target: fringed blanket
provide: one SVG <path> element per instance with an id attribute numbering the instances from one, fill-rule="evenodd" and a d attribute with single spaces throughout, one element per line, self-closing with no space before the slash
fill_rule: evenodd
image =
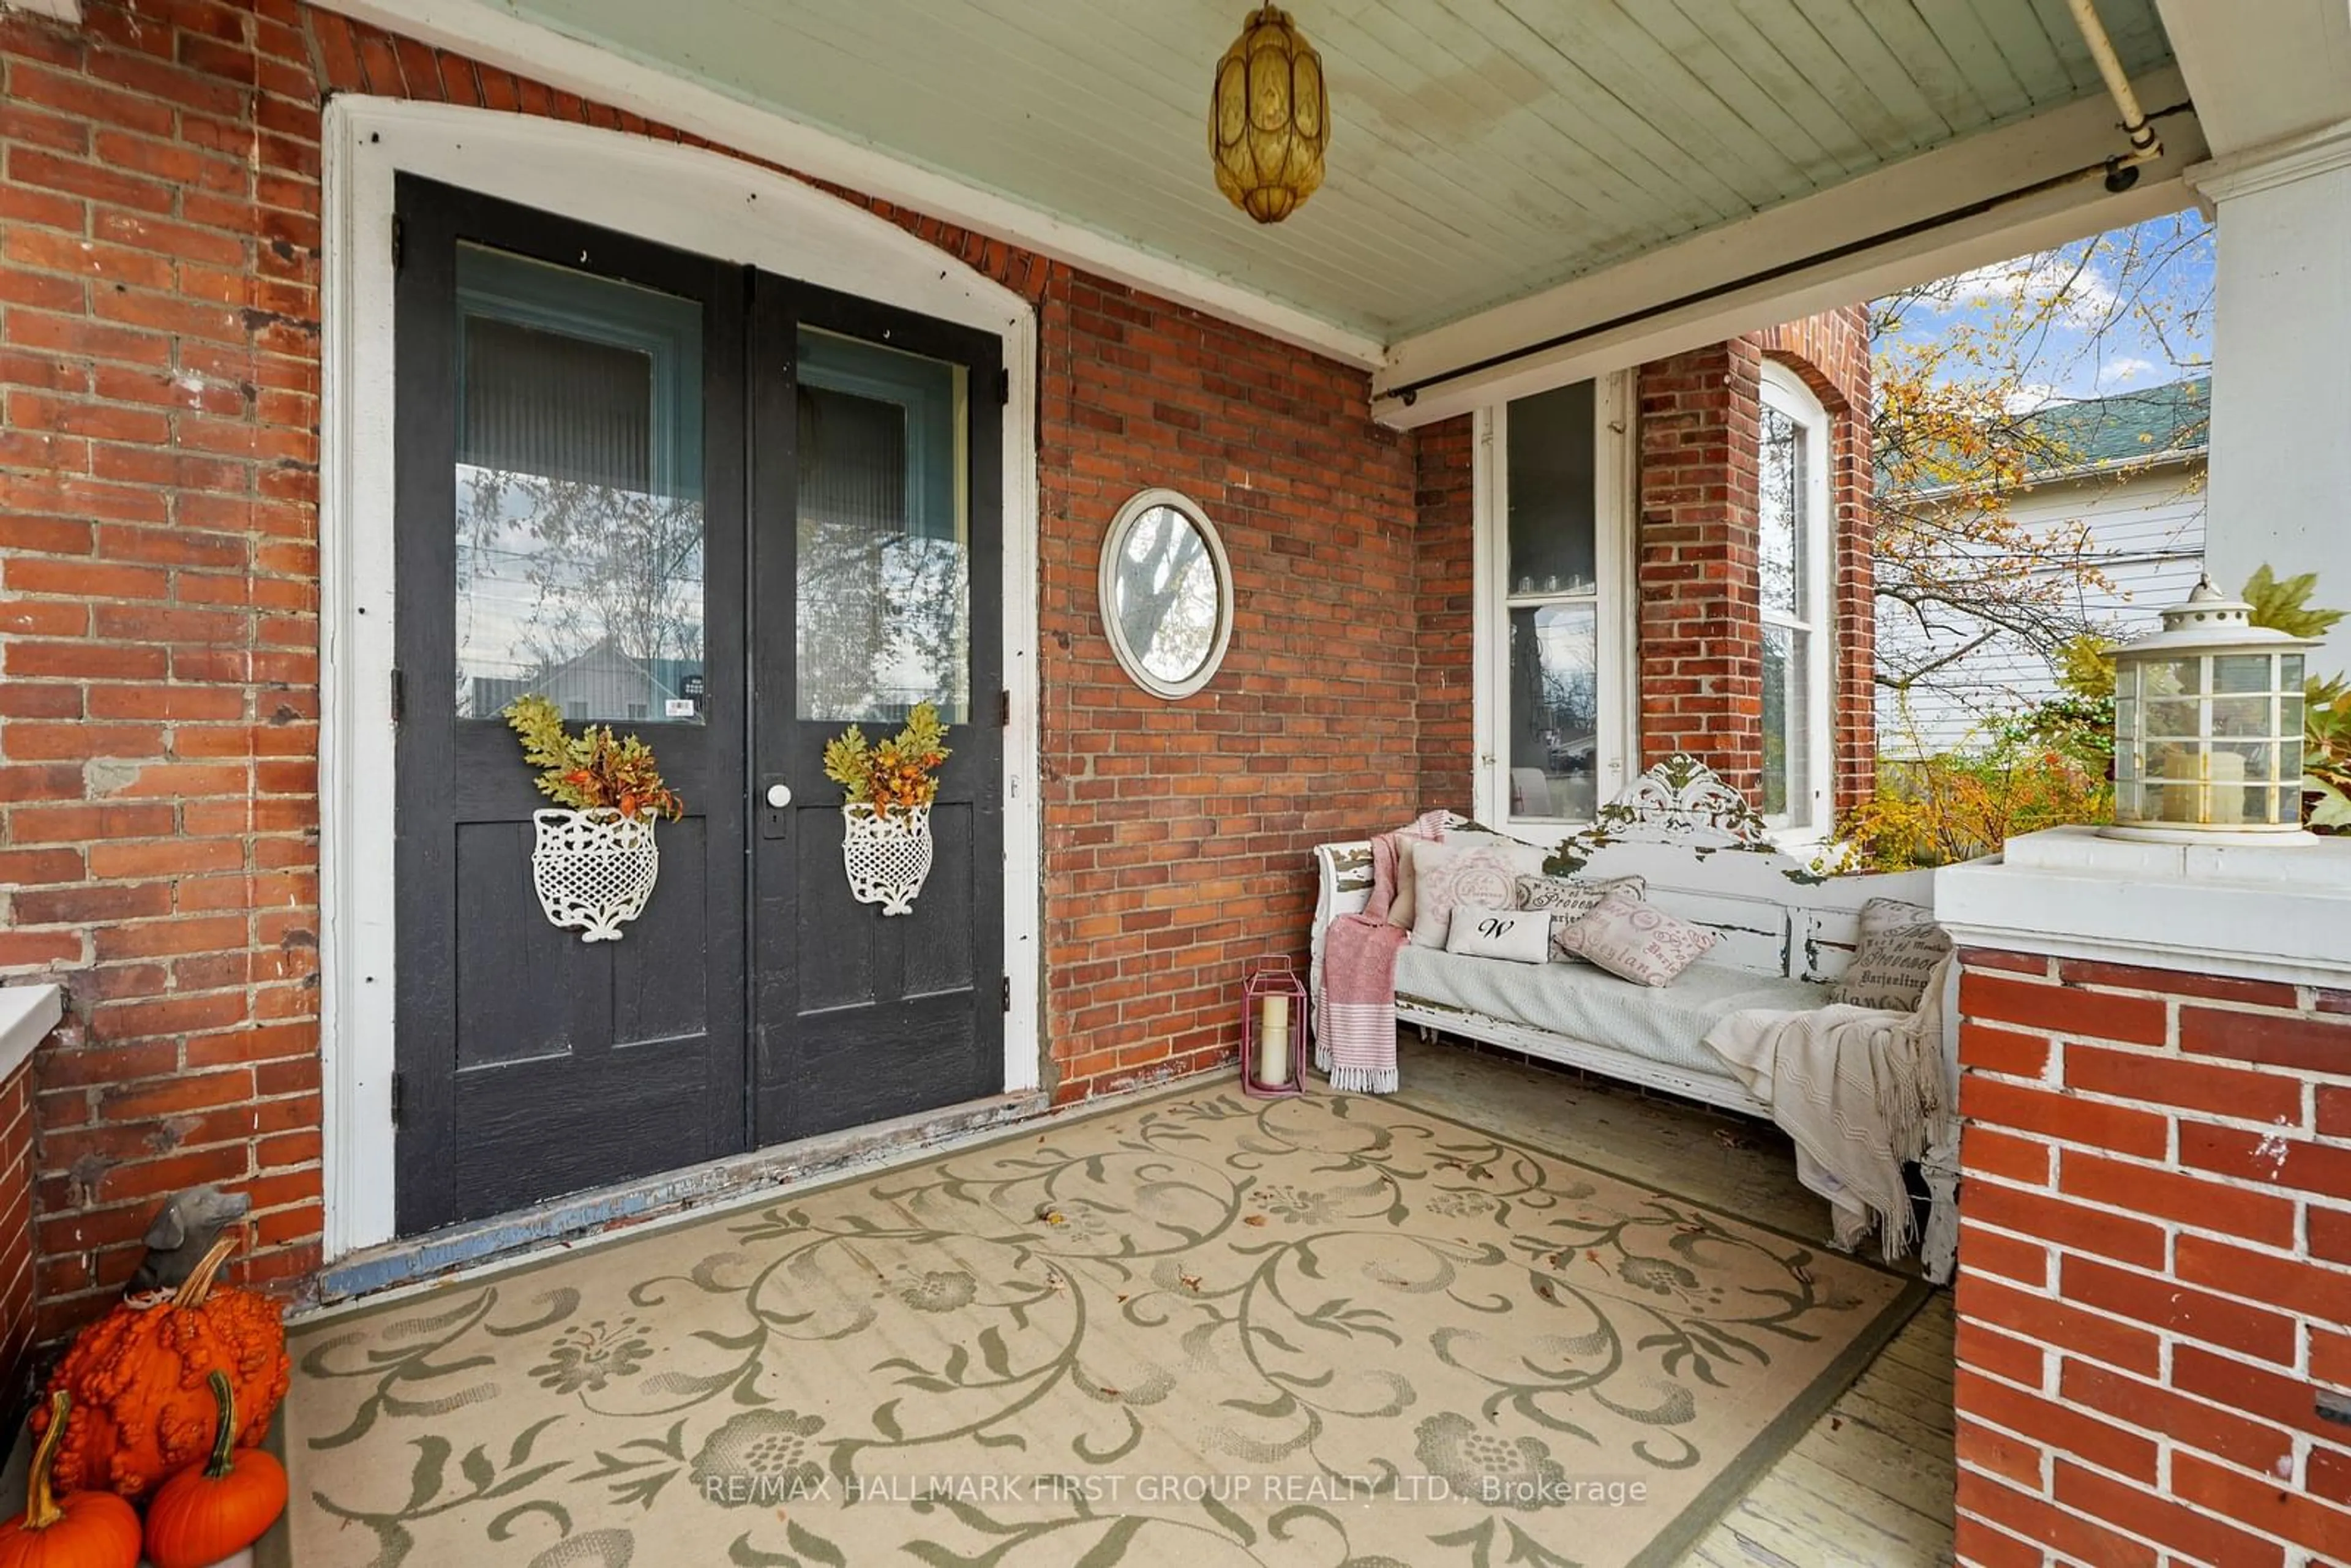
<path id="1" fill-rule="evenodd" d="M 1705 1038 L 1796 1144 L 1800 1181 L 1831 1203 L 1836 1245 L 1850 1251 L 1876 1226 L 1886 1260 L 1901 1258 L 1916 1241 L 1915 1216 L 1902 1174 L 1903 1163 L 1919 1158 L 1949 1113 L 1940 1028 L 1947 958 L 1929 980 L 1920 1005 L 1911 1015 L 1841 1005 L 1802 1011 L 1744 1010 L 1723 1019 Z"/>
<path id="2" fill-rule="evenodd" d="M 1315 1042 L 1315 1065 L 1326 1074 L 1334 1091 L 1389 1094 L 1398 1089 L 1394 976 L 1397 955 L 1410 940 L 1409 930 L 1364 913 L 1337 916 L 1325 931 L 1322 967 L 1322 1025 Z"/>

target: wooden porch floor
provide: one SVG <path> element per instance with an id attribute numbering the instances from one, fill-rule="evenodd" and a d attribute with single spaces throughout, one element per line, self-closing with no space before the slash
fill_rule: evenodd
<path id="1" fill-rule="evenodd" d="M 1691 1568 L 1941 1568 L 1953 1562 L 1953 1319 L 1949 1292 L 1938 1291 L 1830 1411 L 1683 1562 Z M 1402 1076 L 1408 1095 L 1459 1118 L 1802 1236 L 1824 1234 L 1826 1207 L 1796 1181 L 1792 1149 L 1774 1127 L 1560 1071 L 1536 1068 L 1449 1043 L 1426 1044 L 1405 1040 Z"/>

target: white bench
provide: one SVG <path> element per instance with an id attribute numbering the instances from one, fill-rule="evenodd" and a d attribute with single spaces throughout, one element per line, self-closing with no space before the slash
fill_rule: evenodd
<path id="1" fill-rule="evenodd" d="M 1592 877 L 1643 876 L 1649 902 L 1719 934 L 1706 965 L 1824 987 L 1844 972 L 1857 939 L 1860 910 L 1870 898 L 1885 897 L 1932 907 L 1933 872 L 1823 877 L 1774 845 L 1761 819 L 1748 802 L 1694 758 L 1679 755 L 1657 764 L 1599 814 L 1592 829 L 1562 839 L 1553 868 Z M 1685 1061 L 1659 1061 L 1604 1040 L 1578 1039 L 1527 1021 L 1408 995 L 1400 984 L 1395 1013 L 1427 1037 L 1441 1033 L 1493 1044 L 1629 1083 L 1745 1113 L 1768 1116 L 1769 1109 L 1693 1038 Z M 1954 985 L 1941 998 L 1948 1116 L 1921 1165 L 1934 1203 L 1920 1249 L 1929 1279 L 1948 1280 L 1957 1244 L 1957 1023 Z M 1370 843 L 1357 841 L 1319 845 L 1314 852 L 1320 884 L 1311 943 L 1311 996 L 1319 1009 L 1324 936 L 1332 919 L 1365 908 L 1372 883 Z M 1445 962 L 1476 965 L 1500 961 L 1446 956 Z"/>

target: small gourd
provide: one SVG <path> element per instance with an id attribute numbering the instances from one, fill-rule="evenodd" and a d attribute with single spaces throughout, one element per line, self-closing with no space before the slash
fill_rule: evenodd
<path id="1" fill-rule="evenodd" d="M 70 1396 L 59 1389 L 51 1395 L 47 1426 L 30 1460 L 26 1512 L 0 1525 L 0 1568 L 137 1568 L 141 1552 L 141 1530 L 137 1514 L 125 1500 L 108 1491 L 81 1491 L 58 1499 L 53 1490 L 51 1471 L 56 1451 L 67 1429 Z"/>
<path id="2" fill-rule="evenodd" d="M 164 1482 L 149 1505 L 145 1539 L 147 1556 L 153 1568 L 208 1568 L 256 1542 L 278 1518 L 287 1500 L 287 1479 L 280 1462 L 265 1449 L 234 1447 L 238 1423 L 233 1389 L 225 1374 L 214 1370 L 206 1380 L 219 1412 L 215 1437 L 208 1462 L 182 1471 Z"/>
<path id="3" fill-rule="evenodd" d="M 106 1489 L 137 1503 L 173 1473 L 201 1459 L 213 1446 L 216 1411 L 206 1379 L 216 1369 L 229 1375 L 242 1423 L 241 1445 L 258 1445 L 291 1382 L 279 1303 L 257 1291 L 214 1286 L 215 1276 L 237 1244 L 234 1236 L 223 1236 L 174 1293 L 128 1297 L 83 1331 L 50 1378 L 49 1388 L 71 1393 L 77 1416 L 57 1454 L 55 1483 L 67 1491 Z M 47 1411 L 36 1408 L 30 1424 L 37 1436 L 46 1436 Z"/>

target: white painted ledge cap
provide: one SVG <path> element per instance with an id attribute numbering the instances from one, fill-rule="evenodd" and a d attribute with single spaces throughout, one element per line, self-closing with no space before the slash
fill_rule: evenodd
<path id="1" fill-rule="evenodd" d="M 63 1017 L 64 992 L 54 983 L 0 986 L 0 1082 L 18 1070 L 42 1039 L 46 1037 Z"/>
<path id="2" fill-rule="evenodd" d="M 2001 855 L 1937 872 L 1933 907 L 1961 945 L 2095 959 L 2186 972 L 2265 978 L 2337 988 L 2351 988 L 2351 839 L 2335 837 L 2292 849 L 2256 843 L 2155 843 L 2104 838 L 2093 828 L 2068 826 L 2011 840 Z"/>

